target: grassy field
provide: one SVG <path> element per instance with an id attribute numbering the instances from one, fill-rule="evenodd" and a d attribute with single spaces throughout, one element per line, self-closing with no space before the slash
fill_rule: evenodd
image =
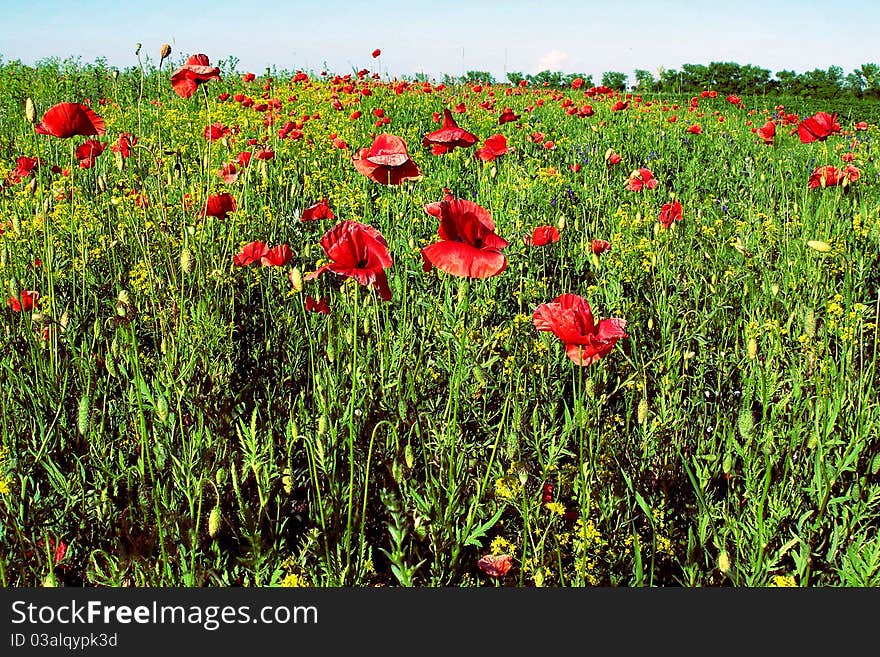
<path id="1" fill-rule="evenodd" d="M 736 106 L 722 89 L 696 98 L 628 97 L 570 89 L 403 83 L 370 73 L 257 76 L 251 82 L 227 68 L 183 99 L 169 81 L 183 61 L 158 68 L 117 74 L 103 66 L 0 66 L 0 278 L 6 291 L 0 338 L 0 584 L 91 586 L 872 586 L 880 584 L 880 417 L 877 326 L 880 307 L 880 174 L 876 104 L 818 105 L 788 99 L 746 98 Z M 424 269 L 422 249 L 438 241 L 438 220 L 424 206 L 444 200 L 445 191 L 487 209 L 505 246 L 505 270 L 483 279 Z M 627 336 L 595 363 L 580 366 L 568 358 L 562 340 L 535 327 L 534 312 L 564 293 L 587 299 L 596 319 L 625 319 Z M 307 276 L 330 262 L 320 243 L 325 233 L 344 220 L 367 224 L 383 235 L 393 264 L 385 269 L 391 300 L 348 275 Z M 351 159 L 381 132 L 403 138 L 422 178 L 384 186 L 359 172 Z M 103 135 L 62 138 L 35 132 L 34 123 L 61 101 L 88 105 L 107 125 Z M 446 108 L 479 142 L 437 156 L 422 143 Z M 243 246 L 257 241 L 291 248 L 292 258 L 280 266 L 240 265 Z M 839 131 L 809 144 L 798 139 L 798 123 L 817 111 L 838 112 Z M 813 171 L 826 165 L 859 170 L 841 185 L 808 186 Z M 474 155 L 495 134 L 505 135 L 509 152 L 485 163 Z M 209 195 L 232 195 L 236 209 L 224 218 L 204 214 Z M 658 186 L 631 192 L 627 180 L 638 168 L 649 168 Z M 528 239 L 538 226 L 556 226 L 560 239 L 540 247 Z M 303 222 L 303 211 L 324 199 L 335 217 Z M 660 209 L 679 201 L 683 217 L 664 228 Z M 75 150 L 89 138 L 107 146 L 91 160 Z M 775 121 L 772 145 L 752 131 Z M 205 138 L 212 123 L 230 128 L 225 137 Z M 23 175 L 19 157 L 41 159 Z M 606 240 L 611 249 L 595 254 L 592 240 Z M 505 107 L 520 117 L 499 125 Z M 310 310 L 325 298 L 330 314 Z"/>

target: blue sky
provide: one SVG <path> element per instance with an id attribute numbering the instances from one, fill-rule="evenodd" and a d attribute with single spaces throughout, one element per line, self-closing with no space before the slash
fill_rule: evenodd
<path id="1" fill-rule="evenodd" d="M 468 70 L 487 70 L 501 80 L 508 71 L 534 73 L 544 69 L 593 74 L 597 82 L 603 71 L 614 70 L 631 74 L 634 69 L 680 68 L 683 63 L 731 61 L 762 66 L 774 72 L 783 68 L 801 71 L 838 65 L 847 73 L 865 62 L 880 62 L 876 36 L 880 31 L 880 7 L 876 3 L 843 1 L 740 0 L 736 3 L 632 0 L 598 2 L 445 0 L 431 3 L 376 0 L 369 2 L 316 1 L 265 2 L 260 9 L 244 9 L 243 2 L 190 0 L 138 2 L 96 0 L 27 2 L 6 0 L 0 29 L 0 56 L 29 64 L 46 57 L 80 56 L 85 63 L 103 57 L 116 67 L 136 66 L 135 43 L 143 43 L 142 53 L 156 58 L 162 43 L 173 46 L 174 58 L 196 52 L 206 53 L 214 64 L 231 56 L 239 58 L 238 69 L 262 73 L 267 66 L 320 70 L 325 62 L 334 73 L 379 66 L 390 75 L 421 73 L 439 77 L 444 73 L 459 75 Z M 369 56 L 375 47 L 383 52 L 379 63 Z"/>

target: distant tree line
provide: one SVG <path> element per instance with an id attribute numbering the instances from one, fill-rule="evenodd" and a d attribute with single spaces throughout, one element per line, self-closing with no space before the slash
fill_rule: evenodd
<path id="1" fill-rule="evenodd" d="M 800 73 L 785 69 L 773 73 L 768 69 L 749 64 L 743 65 L 733 62 L 712 62 L 708 64 L 683 64 L 680 69 L 659 69 L 656 73 L 643 69 L 636 69 L 633 74 L 634 84 L 629 85 L 630 78 L 625 72 L 605 71 L 597 84 L 622 91 L 691 93 L 707 89 L 716 89 L 739 95 L 781 94 L 791 96 L 816 98 L 861 97 L 880 99 L 880 64 L 865 63 L 848 74 L 839 66 L 830 66 L 827 70 L 818 68 Z M 521 72 L 506 73 L 507 82 L 516 86 L 525 80 L 531 86 L 568 87 L 576 78 L 582 78 L 585 87 L 596 86 L 592 75 L 545 70 L 535 74 L 525 74 Z M 459 82 L 492 84 L 497 82 L 490 72 L 471 70 L 460 76 L 443 76 L 446 84 Z"/>

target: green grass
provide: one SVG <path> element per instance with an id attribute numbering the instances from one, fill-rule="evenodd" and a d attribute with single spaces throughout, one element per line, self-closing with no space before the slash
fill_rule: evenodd
<path id="1" fill-rule="evenodd" d="M 288 77 L 245 84 L 232 72 L 185 101 L 171 92 L 170 68 L 116 75 L 101 66 L 31 68 L 4 62 L 0 74 L 0 179 L 26 154 L 46 160 L 33 179 L 0 188 L 0 270 L 7 296 L 39 290 L 37 313 L 3 310 L 0 344 L 0 582 L 5 586 L 64 585 L 637 586 L 872 586 L 880 583 L 880 417 L 877 340 L 880 275 L 880 206 L 874 105 L 847 105 L 841 128 L 869 119 L 870 129 L 804 145 L 780 125 L 774 147 L 757 143 L 746 120 L 759 127 L 778 100 L 747 98 L 739 110 L 720 97 L 699 101 L 703 116 L 660 108 L 687 99 L 657 98 L 624 111 L 575 91 L 450 88 L 429 93 L 375 81 L 291 83 Z M 394 299 L 387 303 L 354 282 L 325 275 L 295 291 L 285 268 L 235 267 L 231 257 L 252 240 L 291 244 L 301 276 L 326 262 L 318 242 L 325 231 L 346 218 L 371 224 L 385 236 L 395 264 L 387 271 Z M 507 247 L 508 269 L 492 279 L 467 281 L 422 268 L 420 248 L 436 240 L 437 221 L 422 206 L 442 199 L 444 187 L 489 209 Z M 559 340 L 532 327 L 534 307 L 568 291 L 587 297 L 597 317 L 625 317 L 629 336 L 598 364 L 581 368 L 568 361 Z M 84 140 L 37 136 L 23 114 L 29 96 L 40 114 L 57 102 L 89 100 L 107 123 L 106 143 L 129 131 L 139 139 L 129 159 L 116 158 L 109 147 L 92 169 L 77 168 L 72 149 Z M 403 137 L 425 177 L 398 187 L 383 187 L 356 173 L 349 157 L 382 130 Z M 469 109 L 455 118 L 482 140 L 501 131 L 516 150 L 485 165 L 468 148 L 433 157 L 420 140 L 437 127 L 430 115 L 461 102 Z M 862 178 L 845 188 L 807 189 L 809 173 L 852 149 Z M 276 150 L 274 160 L 252 163 L 231 186 L 215 175 L 253 136 Z M 264 114 L 216 99 L 223 92 L 278 98 L 284 105 L 273 126 L 264 127 Z M 226 221 L 198 216 L 207 193 L 229 190 L 239 207 Z M 481 555 L 511 553 L 514 566 L 504 578 L 492 579 L 476 568 Z M 522 239 L 541 224 L 563 225 L 561 242 L 537 249 Z M 648 166 L 661 184 L 640 194 L 624 190 L 629 171 Z M 336 220 L 300 223 L 300 210 L 327 196 Z M 660 231 L 658 209 L 673 196 L 683 204 L 684 220 Z M 207 143 L 202 130 L 213 121 L 240 128 L 228 142 Z M 276 129 L 307 114 L 302 140 L 279 140 Z M 330 297 L 331 316 L 305 312 L 305 295 Z M 567 117 L 562 99 L 595 107 L 591 118 Z M 596 258 L 588 248 L 593 237 L 611 241 L 611 251 Z M 523 119 L 498 127 L 497 116 L 508 105 Z M 535 131 L 557 143 L 554 151 L 528 140 Z M 56 565 L 50 544 L 63 539 L 69 548 Z M 378 129 L 372 109 L 382 107 L 393 122 Z M 609 147 L 624 157 L 611 169 L 603 158 Z M 332 147 L 331 132 L 346 140 L 349 151 Z M 345 108 L 337 113 L 330 103 L 333 86 Z M 807 246 L 812 239 L 831 245 L 826 253 Z M 67 178 L 49 172 L 54 164 L 71 170 Z M 684 131 L 694 121 L 704 127 L 701 136 Z"/>

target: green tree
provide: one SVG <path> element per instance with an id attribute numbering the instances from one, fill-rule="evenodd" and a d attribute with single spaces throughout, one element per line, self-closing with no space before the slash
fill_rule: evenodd
<path id="1" fill-rule="evenodd" d="M 491 73 L 486 71 L 470 70 L 465 73 L 460 80 L 462 82 L 472 84 L 478 83 L 489 84 L 495 84 L 495 80 Z"/>
<path id="2" fill-rule="evenodd" d="M 657 90 L 658 82 L 650 71 L 643 69 L 634 69 L 634 76 L 636 83 L 636 87 L 640 92 Z"/>
<path id="3" fill-rule="evenodd" d="M 601 85 L 620 91 L 624 91 L 626 88 L 628 77 L 625 73 L 613 71 L 603 72 L 601 83 Z"/>

